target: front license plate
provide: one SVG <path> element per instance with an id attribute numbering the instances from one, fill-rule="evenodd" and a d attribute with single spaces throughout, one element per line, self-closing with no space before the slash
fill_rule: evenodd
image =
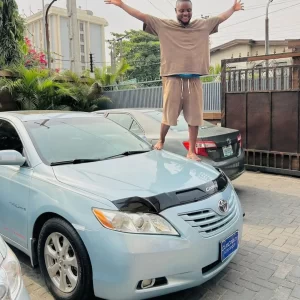
<path id="1" fill-rule="evenodd" d="M 221 259 L 222 263 L 224 261 L 234 253 L 238 248 L 239 239 L 239 235 L 238 231 L 232 235 L 221 242 Z"/>
<path id="2" fill-rule="evenodd" d="M 225 146 L 223 147 L 223 151 L 224 157 L 228 157 L 233 155 L 233 150 L 232 145 L 228 145 L 230 146 Z"/>

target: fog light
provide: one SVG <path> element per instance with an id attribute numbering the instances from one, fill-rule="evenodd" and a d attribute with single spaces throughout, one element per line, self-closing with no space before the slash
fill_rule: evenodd
<path id="1" fill-rule="evenodd" d="M 155 279 L 146 279 L 148 280 L 143 280 L 141 283 L 141 288 L 144 289 L 150 288 L 154 286 L 155 282 Z"/>

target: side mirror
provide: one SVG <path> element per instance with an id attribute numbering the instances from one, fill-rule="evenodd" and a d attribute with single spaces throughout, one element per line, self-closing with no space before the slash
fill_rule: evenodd
<path id="1" fill-rule="evenodd" d="M 6 165 L 17 166 L 21 166 L 25 164 L 26 158 L 24 157 L 18 152 L 14 150 L 2 150 L 4 151 L 0 151 L 0 164 L 1 166 Z"/>

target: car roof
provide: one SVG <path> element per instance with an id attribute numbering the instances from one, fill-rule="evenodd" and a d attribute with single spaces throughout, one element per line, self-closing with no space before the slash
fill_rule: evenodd
<path id="1" fill-rule="evenodd" d="M 0 117 L 9 117 L 16 118 L 23 122 L 34 120 L 49 119 L 65 118 L 74 117 L 92 117 L 93 115 L 89 113 L 85 112 L 64 111 L 60 110 L 25 110 L 23 111 L 16 111 L 0 112 Z"/>

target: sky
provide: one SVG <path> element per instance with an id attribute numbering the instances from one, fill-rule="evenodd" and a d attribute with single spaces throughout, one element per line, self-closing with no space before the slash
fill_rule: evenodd
<path id="1" fill-rule="evenodd" d="M 265 17 L 267 0 L 244 0 L 245 11 L 237 12 L 228 20 L 219 26 L 219 32 L 211 36 L 212 48 L 237 38 L 250 39 L 264 39 L 265 33 Z M 300 0 L 274 0 L 271 4 L 269 13 L 270 25 L 270 39 L 300 39 Z M 109 24 L 106 28 L 106 39 L 110 39 L 110 33 L 115 32 L 122 33 L 126 30 L 135 29 L 142 29 L 142 23 L 128 15 L 119 8 L 112 5 L 106 5 L 103 0 L 77 0 L 77 7 L 93 11 L 94 15 L 105 18 Z M 174 9 L 176 0 L 126 0 L 125 3 L 138 9 L 145 13 L 151 14 L 157 17 L 175 19 L 175 14 Z M 233 5 L 234 0 L 193 0 L 193 12 L 194 18 L 205 16 L 213 16 L 227 10 Z M 21 14 L 29 15 L 35 13 L 42 8 L 42 0 L 16 0 Z M 54 6 L 66 7 L 66 0 L 57 0 Z M 51 0 L 45 0 L 46 5 Z M 109 54 L 107 50 L 107 58 L 109 58 Z"/>

